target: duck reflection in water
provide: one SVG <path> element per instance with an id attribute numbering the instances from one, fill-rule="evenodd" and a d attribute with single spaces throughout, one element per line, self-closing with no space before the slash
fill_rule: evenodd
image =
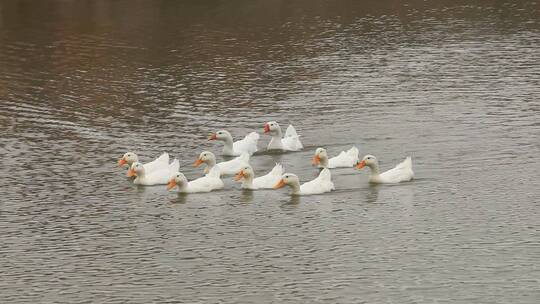
<path id="1" fill-rule="evenodd" d="M 241 191 L 240 202 L 245 203 L 250 203 L 253 201 L 254 197 L 254 191 L 249 189 L 244 189 Z"/>

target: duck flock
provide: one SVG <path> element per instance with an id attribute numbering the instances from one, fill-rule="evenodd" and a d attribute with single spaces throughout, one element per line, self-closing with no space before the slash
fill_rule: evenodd
<path id="1" fill-rule="evenodd" d="M 255 177 L 255 172 L 249 163 L 250 158 L 257 150 L 259 136 L 258 132 L 251 132 L 241 140 L 234 142 L 231 134 L 224 129 L 211 134 L 209 140 L 223 141 L 224 145 L 222 154 L 226 156 L 238 156 L 228 161 L 217 163 L 214 153 L 207 151 L 201 152 L 194 164 L 195 168 L 205 164 L 204 176 L 189 182 L 184 174 L 179 171 L 179 162 L 176 158 L 169 164 L 169 154 L 164 153 L 152 162 L 142 164 L 134 152 L 126 152 L 118 162 L 121 167 L 128 165 L 127 176 L 133 178 L 133 184 L 148 186 L 159 185 L 167 185 L 168 191 L 177 188 L 180 193 L 193 193 L 208 192 L 224 188 L 222 176 L 235 175 L 234 179 L 242 184 L 242 188 L 251 190 L 264 189 L 277 189 L 287 186 L 291 187 L 293 195 L 309 195 L 326 193 L 335 190 L 330 169 L 334 168 L 355 167 L 359 169 L 367 167 L 371 170 L 370 183 L 396 183 L 413 180 L 414 175 L 410 156 L 390 170 L 380 173 L 377 158 L 372 155 L 366 155 L 359 161 L 359 150 L 354 146 L 347 151 L 343 151 L 336 156 L 330 158 L 324 148 L 317 148 L 313 157 L 312 164 L 322 169 L 316 178 L 308 182 L 301 184 L 299 178 L 294 174 L 285 172 L 282 165 L 278 164 L 266 175 Z M 289 125 L 284 135 L 278 123 L 274 121 L 264 123 L 264 134 L 272 136 L 266 150 L 289 151 L 299 151 L 303 149 L 300 137 L 293 126 Z"/>

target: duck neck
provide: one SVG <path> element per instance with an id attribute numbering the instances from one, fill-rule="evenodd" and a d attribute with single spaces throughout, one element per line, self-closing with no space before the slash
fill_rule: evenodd
<path id="1" fill-rule="evenodd" d="M 253 177 L 251 176 L 244 175 L 243 181 L 242 184 L 242 188 L 247 189 L 253 189 Z"/>
<path id="2" fill-rule="evenodd" d="M 371 176 L 378 176 L 379 174 L 379 169 L 378 164 L 372 164 L 374 165 L 369 165 L 370 170 L 371 172 Z"/>
<path id="3" fill-rule="evenodd" d="M 136 174 L 133 181 L 137 184 L 142 182 L 145 178 L 145 174 L 143 169 L 142 171 L 136 173 Z"/>
<path id="4" fill-rule="evenodd" d="M 209 173 L 216 164 L 216 160 L 214 159 L 208 159 L 206 162 L 207 166 L 204 171 L 206 174 Z"/>
<path id="5" fill-rule="evenodd" d="M 179 192 L 180 192 L 184 193 L 187 192 L 188 186 L 188 182 L 186 182 L 188 181 L 177 184 L 178 188 L 179 188 Z"/>
<path id="6" fill-rule="evenodd" d="M 145 171 L 144 169 L 136 173 L 137 178 L 139 178 L 144 179 L 145 177 Z"/>
<path id="7" fill-rule="evenodd" d="M 324 156 L 322 157 L 320 157 L 320 163 L 319 167 L 324 168 L 328 168 L 328 157 Z"/>
<path id="8" fill-rule="evenodd" d="M 280 128 L 278 128 L 272 135 L 271 141 L 270 142 L 268 146 L 268 149 L 281 149 L 283 148 L 282 139 L 282 133 Z"/>
<path id="9" fill-rule="evenodd" d="M 300 183 L 297 181 L 290 183 L 289 185 L 292 189 L 292 195 L 299 195 L 300 193 Z"/>
<path id="10" fill-rule="evenodd" d="M 230 155 L 234 154 L 233 145 L 233 139 L 232 137 L 228 137 L 223 140 L 224 143 L 223 154 Z"/>
<path id="11" fill-rule="evenodd" d="M 282 137 L 282 132 L 280 127 L 278 127 L 278 130 L 277 128 L 275 135 L 274 133 L 273 137 L 277 137 L 281 139 Z"/>

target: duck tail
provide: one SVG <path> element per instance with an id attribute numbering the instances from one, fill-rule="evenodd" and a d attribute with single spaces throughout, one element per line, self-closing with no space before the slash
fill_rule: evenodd
<path id="1" fill-rule="evenodd" d="M 297 133 L 293 125 L 291 123 L 286 130 L 285 135 L 285 137 L 289 137 L 293 139 L 294 139 L 295 150 L 299 150 L 303 149 L 303 146 L 300 140 L 300 136 Z"/>
<path id="2" fill-rule="evenodd" d="M 255 142 L 256 143 L 257 143 L 260 137 L 260 135 L 256 132 L 252 132 L 247 135 L 246 136 L 245 138 Z"/>
<path id="3" fill-rule="evenodd" d="M 270 174 L 273 175 L 282 176 L 284 172 L 283 166 L 279 163 L 276 163 L 276 164 L 272 170 L 271 170 Z"/>
<path id="4" fill-rule="evenodd" d="M 351 147 L 346 153 L 350 156 L 350 157 L 356 159 L 354 160 L 358 160 L 359 150 L 356 146 Z"/>
<path id="5" fill-rule="evenodd" d="M 404 161 L 397 165 L 397 168 L 402 169 L 412 169 L 412 160 L 410 156 L 404 160 Z"/>
<path id="6" fill-rule="evenodd" d="M 169 166 L 169 170 L 170 172 L 174 172 L 179 171 L 180 166 L 179 161 L 178 159 L 174 159 L 172 163 Z"/>

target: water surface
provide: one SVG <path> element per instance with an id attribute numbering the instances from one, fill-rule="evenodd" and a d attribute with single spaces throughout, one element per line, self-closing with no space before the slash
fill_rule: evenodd
<path id="1" fill-rule="evenodd" d="M 540 299 L 540 177 L 540 14 L 538 1 L 297 1 L 260 0 L 256 1 L 0 1 L 0 149 L 2 162 L 0 196 L 1 265 L 0 300 L 6 303 L 170 303 L 538 303 Z M 306 146 L 303 152 L 280 154 L 259 153 L 251 162 L 258 175 L 268 171 L 278 161 L 305 181 L 317 175 L 309 162 L 316 147 L 325 146 L 331 155 L 357 144 L 362 154 L 376 154 L 384 170 L 412 155 L 417 180 L 399 185 L 369 186 L 368 172 L 342 168 L 332 172 L 337 191 L 324 195 L 291 199 L 287 190 L 244 192 L 228 177 L 224 191 L 182 197 L 161 187 L 138 188 L 128 181 L 115 161 L 126 151 L 135 151 L 146 162 L 165 150 L 181 160 L 181 169 L 191 180 L 202 173 L 190 165 L 203 149 L 219 152 L 222 147 L 206 140 L 208 133 L 224 127 L 238 138 L 254 130 L 261 132 L 263 121 L 276 120 L 283 126 L 293 123 Z M 263 151 L 270 138 L 262 135 L 259 146 Z"/>

